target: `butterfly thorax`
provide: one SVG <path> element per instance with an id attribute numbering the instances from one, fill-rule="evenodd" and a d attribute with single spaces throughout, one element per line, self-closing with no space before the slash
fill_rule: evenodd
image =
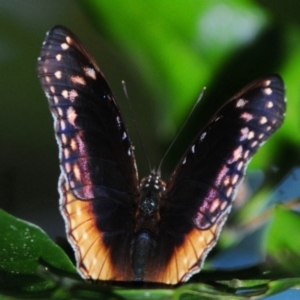
<path id="1" fill-rule="evenodd" d="M 135 276 L 135 280 L 143 280 L 143 274 L 145 273 L 149 260 L 153 254 L 156 246 L 158 231 L 159 233 L 159 226 L 161 217 L 160 214 L 161 200 L 163 197 L 165 190 L 165 184 L 156 173 L 152 172 L 149 176 L 142 179 L 140 185 L 140 196 L 138 206 L 136 213 L 135 232 L 132 241 L 131 257 L 133 269 Z"/>
<path id="2" fill-rule="evenodd" d="M 135 233 L 141 230 L 148 230 L 155 234 L 157 233 L 160 220 L 160 210 L 161 200 L 165 191 L 165 184 L 155 172 L 152 172 L 149 176 L 142 179 L 140 185 L 140 194 L 139 201 L 136 213 Z"/>

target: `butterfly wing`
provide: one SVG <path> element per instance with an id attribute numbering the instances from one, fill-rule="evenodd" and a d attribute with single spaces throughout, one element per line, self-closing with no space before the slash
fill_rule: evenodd
<path id="1" fill-rule="evenodd" d="M 128 263 L 130 238 L 133 228 L 134 200 L 138 193 L 138 179 L 134 155 L 131 143 L 121 115 L 112 92 L 106 80 L 92 57 L 73 34 L 67 29 L 61 26 L 56 26 L 47 33 L 38 62 L 38 73 L 41 84 L 47 96 L 54 122 L 54 127 L 59 148 L 59 154 L 61 174 L 59 183 L 60 199 L 60 209 L 66 223 L 68 238 L 76 253 L 77 263 L 82 275 L 88 278 L 124 280 L 128 275 L 130 264 Z M 113 263 L 110 254 L 118 249 L 118 262 Z M 119 265 L 117 272 L 114 267 L 115 263 Z"/>
<path id="2" fill-rule="evenodd" d="M 167 186 L 166 203 L 162 209 L 161 216 L 162 221 L 159 247 L 169 249 L 169 253 L 165 250 L 159 259 L 168 266 L 157 275 L 158 281 L 174 283 L 186 280 L 193 274 L 199 271 L 206 256 L 216 242 L 221 229 L 230 211 L 237 187 L 243 178 L 247 164 L 257 150 L 282 124 L 285 112 L 284 86 L 280 77 L 276 75 L 271 75 L 253 82 L 234 96 L 219 110 L 208 124 L 197 136 L 177 166 Z M 159 256 L 160 249 L 156 252 Z"/>

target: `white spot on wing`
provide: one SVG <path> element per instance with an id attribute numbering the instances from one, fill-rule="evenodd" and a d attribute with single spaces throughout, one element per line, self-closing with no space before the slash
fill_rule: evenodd
<path id="1" fill-rule="evenodd" d="M 220 209 L 223 211 L 227 206 L 227 202 L 225 201 L 221 204 Z"/>
<path id="2" fill-rule="evenodd" d="M 194 144 L 191 148 L 191 152 L 194 153 L 195 153 L 195 146 Z"/>
<path id="3" fill-rule="evenodd" d="M 239 175 L 237 174 L 235 174 L 232 179 L 232 183 L 234 186 L 237 182 L 239 178 Z"/>
<path id="4" fill-rule="evenodd" d="M 67 162 L 67 163 L 64 164 L 66 172 L 69 173 L 71 170 L 71 164 Z"/>
<path id="5" fill-rule="evenodd" d="M 76 127 L 75 122 L 77 115 L 73 107 L 69 107 L 67 111 L 67 118 L 71 125 L 72 124 L 75 128 L 75 125 Z"/>
<path id="6" fill-rule="evenodd" d="M 233 152 L 233 153 L 232 157 L 228 160 L 228 164 L 230 164 L 238 160 L 242 157 L 243 149 L 243 148 L 241 145 L 237 147 Z"/>
<path id="7" fill-rule="evenodd" d="M 241 134 L 240 141 L 242 141 L 246 139 L 249 133 L 249 128 L 247 127 L 245 127 L 241 129 Z"/>
<path id="8" fill-rule="evenodd" d="M 250 151 L 248 150 L 246 150 L 244 154 L 244 159 L 247 159 L 249 155 Z"/>
<path id="9" fill-rule="evenodd" d="M 219 116 L 213 120 L 213 122 L 217 122 L 218 120 L 222 118 L 222 116 Z"/>
<path id="10" fill-rule="evenodd" d="M 203 141 L 207 133 L 205 132 L 203 132 L 200 137 L 200 141 Z"/>
<path id="11" fill-rule="evenodd" d="M 258 141 L 254 141 L 251 143 L 251 147 L 255 147 L 258 143 Z"/>
<path id="12" fill-rule="evenodd" d="M 230 184 L 230 176 L 227 176 L 224 178 L 223 185 L 226 186 Z"/>
<path id="13" fill-rule="evenodd" d="M 84 69 L 85 75 L 95 80 L 96 80 L 96 73 L 94 69 L 93 68 L 85 67 Z"/>
<path id="14" fill-rule="evenodd" d="M 116 118 L 118 129 L 122 128 L 121 127 L 121 121 L 119 116 L 116 117 Z"/>
<path id="15" fill-rule="evenodd" d="M 242 113 L 242 114 L 240 118 L 244 119 L 246 122 L 247 122 L 253 119 L 253 115 L 247 112 L 246 112 Z"/>
<path id="16" fill-rule="evenodd" d="M 68 96 L 69 94 L 67 90 L 63 90 L 61 93 L 62 96 L 66 99 L 68 99 Z"/>
<path id="17" fill-rule="evenodd" d="M 267 123 L 267 118 L 264 116 L 262 116 L 259 121 L 260 124 L 264 124 Z"/>
<path id="18" fill-rule="evenodd" d="M 70 154 L 70 150 L 68 148 L 64 148 L 63 153 L 65 158 L 69 158 Z"/>
<path id="19" fill-rule="evenodd" d="M 263 91 L 265 95 L 271 95 L 272 93 L 272 89 L 270 88 L 265 88 Z"/>
<path id="20" fill-rule="evenodd" d="M 79 164 L 74 164 L 73 168 L 73 172 L 75 177 L 77 181 L 80 181 L 81 179 L 81 174 L 80 169 L 78 165 Z"/>
<path id="21" fill-rule="evenodd" d="M 212 202 L 210 206 L 209 211 L 211 213 L 215 212 L 215 210 L 219 207 L 220 203 L 220 199 L 219 198 L 215 198 Z"/>
<path id="22" fill-rule="evenodd" d="M 61 134 L 61 140 L 64 145 L 68 142 L 68 138 L 67 138 L 66 134 Z"/>
<path id="23" fill-rule="evenodd" d="M 244 162 L 242 161 L 240 161 L 237 166 L 237 170 L 240 171 L 241 171 L 242 167 L 244 166 Z"/>
<path id="24" fill-rule="evenodd" d="M 226 192 L 226 196 L 229 197 L 231 196 L 233 190 L 232 186 L 231 188 L 230 186 Z"/>
<path id="25" fill-rule="evenodd" d="M 74 138 L 72 138 L 70 142 L 70 148 L 74 151 L 76 151 L 78 147 L 77 146 L 76 139 Z"/>
<path id="26" fill-rule="evenodd" d="M 61 47 L 63 50 L 67 50 L 69 47 L 70 46 L 66 43 L 62 43 L 61 46 Z"/>
<path id="27" fill-rule="evenodd" d="M 239 99 L 237 102 L 236 107 L 239 107 L 240 108 L 244 106 L 248 101 L 247 101 L 243 99 Z"/>
<path id="28" fill-rule="evenodd" d="M 86 83 L 83 77 L 79 76 L 71 76 L 71 78 L 70 78 L 72 82 L 73 83 L 75 84 L 86 85 Z"/>
<path id="29" fill-rule="evenodd" d="M 57 107 L 57 114 L 61 117 L 63 117 L 63 111 L 61 107 Z"/>
<path id="30" fill-rule="evenodd" d="M 254 131 L 250 131 L 248 134 L 247 138 L 248 138 L 249 141 L 251 139 L 254 138 L 255 134 Z"/>
<path id="31" fill-rule="evenodd" d="M 54 74 L 57 79 L 61 79 L 62 75 L 61 71 L 56 71 Z"/>
<path id="32" fill-rule="evenodd" d="M 66 125 L 65 121 L 61 119 L 59 124 L 61 129 L 61 130 L 65 130 L 66 129 Z"/>
<path id="33" fill-rule="evenodd" d="M 76 97 L 78 96 L 78 94 L 76 90 L 71 90 L 69 93 L 69 100 L 72 102 L 74 102 Z"/>

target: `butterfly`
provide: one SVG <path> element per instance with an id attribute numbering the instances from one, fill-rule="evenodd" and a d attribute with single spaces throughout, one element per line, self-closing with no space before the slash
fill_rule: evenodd
<path id="1" fill-rule="evenodd" d="M 278 75 L 270 75 L 256 80 L 237 93 L 219 109 L 208 124 L 199 132 L 178 163 L 167 184 L 161 178 L 160 171 L 153 171 L 139 182 L 133 148 L 122 116 L 112 91 L 96 62 L 73 33 L 63 26 L 56 26 L 48 32 L 38 59 L 38 76 L 49 103 L 54 122 L 54 128 L 59 150 L 59 157 L 61 174 L 59 179 L 60 209 L 66 225 L 67 238 L 75 251 L 78 271 L 85 278 L 93 280 L 136 281 L 159 282 L 172 285 L 187 280 L 194 274 L 199 272 L 208 253 L 216 243 L 223 225 L 230 211 L 237 188 L 243 178 L 247 164 L 257 150 L 282 124 L 285 112 L 284 83 Z"/>

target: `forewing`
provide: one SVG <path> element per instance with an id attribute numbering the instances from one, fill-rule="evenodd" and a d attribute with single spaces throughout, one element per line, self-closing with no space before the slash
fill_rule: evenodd
<path id="1" fill-rule="evenodd" d="M 132 148 L 124 123 L 110 87 L 91 56 L 73 34 L 63 26 L 57 26 L 47 33 L 38 62 L 38 74 L 43 88 L 48 99 L 51 111 L 54 119 L 56 136 L 59 147 L 61 169 L 64 174 L 73 193 L 80 199 L 89 199 L 101 194 L 103 188 L 117 191 L 123 193 L 135 193 L 137 189 L 137 175 Z"/>

